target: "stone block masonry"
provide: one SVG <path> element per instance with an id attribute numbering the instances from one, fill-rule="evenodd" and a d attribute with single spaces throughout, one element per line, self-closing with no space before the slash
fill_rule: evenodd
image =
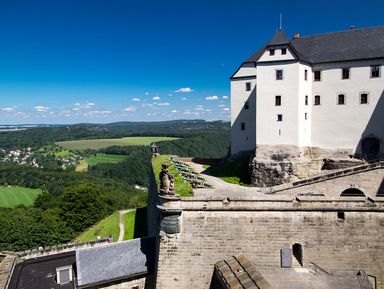
<path id="1" fill-rule="evenodd" d="M 185 201 L 180 204 L 190 208 L 183 211 L 181 218 L 182 230 L 180 234 L 164 237 L 160 244 L 157 280 L 157 288 L 202 288 L 209 289 L 215 262 L 242 253 L 246 254 L 254 265 L 280 267 L 280 250 L 284 248 L 291 248 L 296 243 L 301 244 L 303 252 L 302 262 L 304 267 L 309 267 L 310 263 L 314 263 L 330 272 L 341 271 L 355 272 L 360 269 L 377 278 L 377 288 L 384 289 L 384 218 L 382 205 L 375 211 L 371 211 L 363 205 L 338 203 L 335 207 L 322 210 L 312 206 L 303 204 L 297 209 L 286 210 L 283 205 L 281 210 L 261 210 L 257 210 L 258 204 L 253 204 L 252 210 L 209 210 L 215 206 L 209 202 L 206 209 L 198 210 L 196 205 Z M 337 213 L 343 211 L 343 218 Z M 244 203 L 244 209 L 250 206 Z"/>

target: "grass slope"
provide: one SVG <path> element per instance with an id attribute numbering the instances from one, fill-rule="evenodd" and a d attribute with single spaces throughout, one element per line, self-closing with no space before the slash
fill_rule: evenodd
<path id="1" fill-rule="evenodd" d="M 123 137 L 125 138 L 113 139 L 98 139 L 80 140 L 68 141 L 56 142 L 56 144 L 66 149 L 72 150 L 77 149 L 81 150 L 90 149 L 95 149 L 95 150 L 112 146 L 126 146 L 145 145 L 149 145 L 153 142 L 165 141 L 170 140 L 174 140 L 178 138 L 166 137 Z"/>
<path id="2" fill-rule="evenodd" d="M 15 186 L 17 187 L 0 187 L 0 207 L 7 207 L 11 208 L 22 204 L 28 206 L 32 205 L 34 201 L 41 192 L 42 192 L 41 189 L 32 189 L 23 187 L 19 187 Z"/>
<path id="3" fill-rule="evenodd" d="M 152 158 L 152 163 L 156 180 L 156 182 L 159 189 L 159 176 L 161 169 L 161 164 L 163 163 L 167 163 L 168 165 L 168 169 L 175 177 L 175 187 L 176 193 L 180 195 L 181 196 L 193 196 L 192 186 L 188 183 L 183 181 L 183 180 L 178 172 L 175 167 L 172 166 L 169 159 L 169 155 L 162 155 Z"/>
<path id="4" fill-rule="evenodd" d="M 110 232 L 111 233 L 113 234 L 114 241 L 118 241 L 117 240 L 119 236 L 119 212 L 117 211 L 112 214 L 99 222 L 84 232 L 75 239 L 74 242 L 86 242 L 93 241 L 97 239 L 97 235 L 103 238 L 107 238 Z"/>
<path id="5" fill-rule="evenodd" d="M 130 240 L 134 238 L 135 228 L 135 222 L 136 214 L 136 210 L 132 210 L 124 215 L 123 217 L 124 229 L 124 240 Z"/>

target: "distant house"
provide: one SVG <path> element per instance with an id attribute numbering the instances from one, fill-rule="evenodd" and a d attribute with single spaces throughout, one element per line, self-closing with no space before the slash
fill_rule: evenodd
<path id="1" fill-rule="evenodd" d="M 384 26 L 364 29 L 355 29 L 303 37 L 296 33 L 292 40 L 288 38 L 283 30 L 278 30 L 270 41 L 258 50 L 240 66 L 231 78 L 231 153 L 235 154 L 244 151 L 251 151 L 268 147 L 273 150 L 274 145 L 289 145 L 297 147 L 316 147 L 324 149 L 346 149 L 353 155 L 378 157 L 384 155 L 384 131 L 383 127 L 384 119 Z"/>

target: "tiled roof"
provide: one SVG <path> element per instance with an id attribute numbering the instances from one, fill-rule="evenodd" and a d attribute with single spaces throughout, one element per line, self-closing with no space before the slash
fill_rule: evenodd
<path id="1" fill-rule="evenodd" d="M 346 61 L 365 59 L 369 59 L 384 58 L 384 26 L 361 29 L 351 29 L 347 31 L 322 34 L 304 37 L 292 40 L 286 40 L 288 39 L 282 30 L 277 31 L 273 38 L 245 62 L 256 62 L 268 46 L 287 44 L 295 53 L 299 60 L 307 61 L 314 64 L 319 63 Z"/>
<path id="2" fill-rule="evenodd" d="M 79 287 L 83 287 L 96 284 L 100 284 L 146 274 L 153 271 L 154 267 L 155 247 L 155 237 L 144 238 L 110 244 L 108 245 L 85 249 L 81 249 L 76 252 L 77 280 Z"/>

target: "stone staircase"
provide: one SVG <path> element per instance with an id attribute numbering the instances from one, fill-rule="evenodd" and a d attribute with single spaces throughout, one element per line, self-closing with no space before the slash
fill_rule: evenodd
<path id="1" fill-rule="evenodd" d="M 289 184 L 285 184 L 278 186 L 276 186 L 273 190 L 274 193 L 288 189 L 296 188 L 302 186 L 309 185 L 315 183 L 324 181 L 336 178 L 354 174 L 367 171 L 384 168 L 384 161 L 380 160 L 381 161 L 370 162 L 372 163 L 352 167 L 338 170 L 333 172 L 323 174 L 313 177 L 305 179 L 300 180 Z"/>

